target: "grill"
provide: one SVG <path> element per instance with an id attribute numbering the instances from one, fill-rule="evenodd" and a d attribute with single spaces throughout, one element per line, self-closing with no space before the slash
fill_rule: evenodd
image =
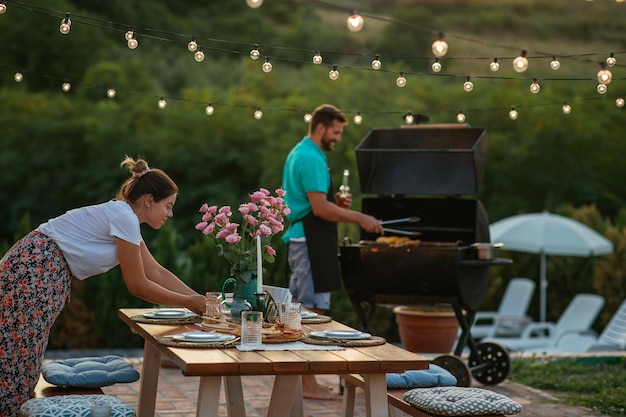
<path id="1" fill-rule="evenodd" d="M 386 235 L 409 236 L 410 240 L 398 245 L 386 245 L 376 241 L 377 236 L 362 231 L 358 245 L 347 241 L 339 248 L 344 287 L 364 328 L 368 330 L 378 304 L 432 305 L 449 304 L 454 311 L 462 331 L 452 355 L 441 356 L 435 361 L 456 375 L 460 384 L 469 385 L 470 375 L 484 384 L 500 383 L 508 375 L 509 359 L 505 349 L 493 343 L 478 344 L 471 338 L 470 327 L 488 289 L 490 267 L 510 263 L 508 259 L 496 258 L 488 260 L 479 260 L 473 242 L 490 242 L 488 215 L 480 201 L 466 196 L 477 193 L 485 172 L 487 145 L 485 129 L 453 125 L 425 125 L 416 127 L 371 130 L 355 148 L 361 191 L 368 196 L 362 199 L 362 211 L 385 221 L 417 217 L 417 221 L 395 222 Z M 467 345 L 470 351 L 469 367 L 458 359 Z"/>

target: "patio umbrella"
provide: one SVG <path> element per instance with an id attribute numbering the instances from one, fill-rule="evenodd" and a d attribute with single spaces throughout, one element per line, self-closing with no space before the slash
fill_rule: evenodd
<path id="1" fill-rule="evenodd" d="M 503 243 L 503 248 L 507 250 L 540 254 L 540 320 L 545 322 L 546 308 L 546 290 L 547 286 L 546 271 L 546 255 L 577 256 L 583 257 L 609 254 L 613 252 L 613 246 L 611 242 L 584 224 L 565 217 L 547 212 L 512 216 L 496 222 L 490 225 L 491 242 Z"/>

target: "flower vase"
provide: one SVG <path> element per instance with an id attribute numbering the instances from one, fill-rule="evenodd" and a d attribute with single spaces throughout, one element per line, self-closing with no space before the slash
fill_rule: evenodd
<path id="1" fill-rule="evenodd" d="M 250 305 L 252 310 L 262 311 L 263 310 L 258 310 L 256 290 L 257 292 L 257 278 L 252 278 L 248 283 L 234 277 L 230 277 L 222 284 L 222 299 L 226 300 L 226 294 L 228 285 L 233 284 L 233 299 L 245 299 Z"/>

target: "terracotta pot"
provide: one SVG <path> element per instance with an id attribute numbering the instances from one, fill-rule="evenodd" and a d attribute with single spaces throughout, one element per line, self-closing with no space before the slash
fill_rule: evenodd
<path id="1" fill-rule="evenodd" d="M 404 306 L 397 306 L 392 310 L 395 314 L 401 341 L 405 349 L 412 352 L 425 353 L 450 353 L 454 346 L 457 336 L 459 325 L 454 312 L 433 312 L 421 311 Z"/>

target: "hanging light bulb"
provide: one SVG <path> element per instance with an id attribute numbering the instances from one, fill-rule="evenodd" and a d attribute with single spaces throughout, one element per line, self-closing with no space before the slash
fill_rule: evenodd
<path id="1" fill-rule="evenodd" d="M 440 31 L 438 40 L 434 41 L 432 45 L 432 52 L 435 57 L 440 58 L 446 55 L 448 51 L 448 46 L 447 42 L 443 40 L 443 32 L 442 34 Z"/>
<path id="2" fill-rule="evenodd" d="M 565 101 L 562 107 L 562 112 L 565 114 L 570 114 L 572 110 L 571 106 L 566 102 Z"/>
<path id="3" fill-rule="evenodd" d="M 188 51 L 193 52 L 194 52 L 198 49 L 198 45 L 196 41 L 195 42 L 195 37 L 192 37 L 192 40 L 188 43 L 187 47 Z"/>
<path id="4" fill-rule="evenodd" d="M 490 70 L 494 72 L 496 72 L 499 70 L 500 66 L 500 65 L 498 62 L 498 58 L 494 58 L 492 62 L 489 65 Z"/>
<path id="5" fill-rule="evenodd" d="M 519 114 L 518 113 L 514 106 L 512 106 L 510 111 L 509 112 L 509 117 L 511 120 L 515 120 L 517 119 Z"/>
<path id="6" fill-rule="evenodd" d="M 524 72 L 528 69 L 528 64 L 529 66 L 528 60 L 526 57 L 527 52 L 526 50 L 522 50 L 520 55 L 513 60 L 513 67 L 515 71 L 519 73 Z"/>
<path id="7" fill-rule="evenodd" d="M 323 59 L 321 55 L 319 49 L 314 56 L 313 55 L 312 62 L 317 65 L 318 65 L 322 63 L 323 61 Z"/>
<path id="8" fill-rule="evenodd" d="M 362 30 L 364 25 L 364 20 L 362 16 L 358 14 L 356 10 L 353 10 L 351 15 L 347 18 L 346 24 L 348 29 L 352 32 L 358 32 Z"/>
<path id="9" fill-rule="evenodd" d="M 128 41 L 131 39 L 132 39 L 134 33 L 131 26 L 128 30 L 125 34 L 125 40 Z"/>
<path id="10" fill-rule="evenodd" d="M 65 81 L 62 85 L 62 91 L 67 92 L 69 92 L 71 89 L 71 84 L 67 81 Z"/>
<path id="11" fill-rule="evenodd" d="M 157 104 L 159 109 L 165 109 L 167 105 L 167 104 L 166 100 L 162 97 L 161 97 L 158 102 Z"/>
<path id="12" fill-rule="evenodd" d="M 612 80 L 612 73 L 607 69 L 607 65 L 604 61 L 600 63 L 601 67 L 601 71 L 600 69 L 597 74 L 597 79 L 600 84 L 609 84 Z"/>
<path id="13" fill-rule="evenodd" d="M 0 0 L 0 14 L 4 14 L 6 12 L 7 8 L 3 1 Z"/>
<path id="14" fill-rule="evenodd" d="M 380 55 L 376 53 L 375 58 L 372 62 L 371 65 L 373 69 L 377 70 L 381 69 L 382 65 L 382 63 L 380 59 Z"/>
<path id="15" fill-rule="evenodd" d="M 357 125 L 358 125 L 362 124 L 363 120 L 363 118 L 360 113 L 361 112 L 357 112 L 353 119 L 354 123 Z"/>
<path id="16" fill-rule="evenodd" d="M 536 94 L 539 92 L 541 87 L 540 86 L 537 81 L 537 78 L 533 78 L 533 81 L 531 85 L 530 84 L 530 89 L 531 93 Z"/>
<path id="17" fill-rule="evenodd" d="M 396 85 L 401 88 L 406 86 L 406 79 L 401 71 L 397 79 L 396 80 Z"/>
<path id="18" fill-rule="evenodd" d="M 248 7 L 255 9 L 261 7 L 262 3 L 263 5 L 263 0 L 246 0 L 246 3 Z"/>
<path id="19" fill-rule="evenodd" d="M 116 96 L 116 92 L 115 88 L 109 88 L 108 90 L 107 88 L 106 94 L 108 98 L 114 98 Z"/>
<path id="20" fill-rule="evenodd" d="M 213 115 L 215 110 L 211 103 L 210 103 L 206 106 L 205 110 L 205 114 L 210 116 Z"/>
<path id="21" fill-rule="evenodd" d="M 257 108 L 255 112 L 254 113 L 254 118 L 258 120 L 262 119 L 263 115 L 263 113 L 260 108 Z"/>
<path id="22" fill-rule="evenodd" d="M 20 72 L 16 72 L 13 77 L 15 82 L 19 82 L 18 83 L 23 81 L 23 74 Z"/>
<path id="23" fill-rule="evenodd" d="M 552 70 L 558 70 L 560 67 L 560 63 L 557 59 L 556 56 L 553 56 L 551 63 L 550 61 L 550 66 Z"/>
<path id="24" fill-rule="evenodd" d="M 270 57 L 268 56 L 266 56 L 266 60 L 262 65 L 262 70 L 266 73 L 267 73 L 271 72 L 273 67 L 270 61 Z"/>
<path id="25" fill-rule="evenodd" d="M 462 111 L 460 109 L 456 116 L 456 119 L 458 123 L 465 123 L 466 119 L 466 117 Z"/>
<path id="26" fill-rule="evenodd" d="M 312 115 L 311 113 L 307 111 L 304 116 L 303 119 L 305 123 L 310 123 L 312 119 Z"/>
<path id="27" fill-rule="evenodd" d="M 59 29 L 62 34 L 67 34 L 70 32 L 71 26 L 70 14 L 68 13 L 67 12 L 65 17 L 62 21 Z"/>
<path id="28" fill-rule="evenodd" d="M 616 65 L 616 58 L 614 57 L 614 53 L 610 53 L 610 55 L 606 60 L 607 65 L 610 67 L 612 67 Z"/>
<path id="29" fill-rule="evenodd" d="M 194 54 L 194 58 L 197 62 L 201 62 L 205 59 L 205 55 L 202 49 L 202 46 L 199 46 L 197 51 Z"/>
<path id="30" fill-rule="evenodd" d="M 622 97 L 618 97 L 616 100 L 616 106 L 620 108 L 624 107 L 625 103 L 625 101 Z"/>
<path id="31" fill-rule="evenodd" d="M 127 43 L 128 48 L 132 49 L 136 49 L 138 45 L 138 40 L 136 39 L 136 35 L 134 31 L 133 31 L 131 36 Z"/>
<path id="32" fill-rule="evenodd" d="M 251 59 L 256 60 L 260 57 L 260 53 L 258 49 L 258 44 L 254 44 L 253 48 L 250 52 L 249 55 Z"/>
<path id="33" fill-rule="evenodd" d="M 466 81 L 463 86 L 463 89 L 467 92 L 471 92 L 473 89 L 473 84 L 470 80 L 470 76 L 466 76 Z"/>
<path id="34" fill-rule="evenodd" d="M 409 112 L 403 116 L 404 120 L 407 125 L 411 125 L 414 124 L 415 120 L 415 119 L 411 112 Z"/>
<path id="35" fill-rule="evenodd" d="M 339 73 L 337 69 L 337 65 L 333 65 L 331 70 L 329 73 L 329 78 L 332 80 L 337 80 L 339 76 Z"/>
<path id="36" fill-rule="evenodd" d="M 599 94 L 605 94 L 608 90 L 608 88 L 606 84 L 599 83 L 596 89 Z"/>
<path id="37" fill-rule="evenodd" d="M 439 60 L 439 58 L 435 58 L 435 60 L 431 67 L 433 72 L 437 73 L 441 71 L 442 67 L 442 65 Z"/>

